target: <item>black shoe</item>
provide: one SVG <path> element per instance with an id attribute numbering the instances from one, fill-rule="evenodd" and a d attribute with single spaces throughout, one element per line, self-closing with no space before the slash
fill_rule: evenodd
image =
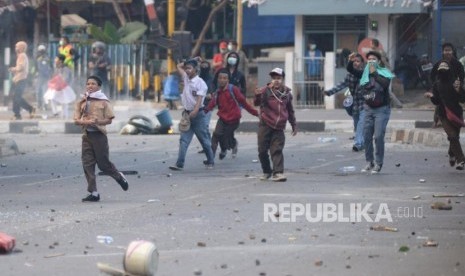
<path id="1" fill-rule="evenodd" d="M 353 153 L 354 152 L 358 152 L 359 150 L 359 148 L 358 147 L 354 145 L 352 148 Z"/>
<path id="2" fill-rule="evenodd" d="M 205 152 L 203 149 L 197 152 L 200 154 L 204 154 Z"/>
<path id="3" fill-rule="evenodd" d="M 91 194 L 88 195 L 88 196 L 82 199 L 82 202 L 98 202 L 100 199 L 100 195 L 95 196 Z"/>
<path id="4" fill-rule="evenodd" d="M 118 173 L 121 175 L 121 178 L 117 181 L 123 190 L 126 191 L 128 190 L 128 182 L 123 173 L 121 172 Z"/>
<path id="5" fill-rule="evenodd" d="M 222 160 L 226 157 L 227 152 L 225 151 L 221 151 L 219 155 L 219 159 Z"/>
<path id="6" fill-rule="evenodd" d="M 183 168 L 176 165 L 172 165 L 174 166 L 169 166 L 170 171 L 171 170 L 178 171 L 182 171 L 183 169 Z"/>

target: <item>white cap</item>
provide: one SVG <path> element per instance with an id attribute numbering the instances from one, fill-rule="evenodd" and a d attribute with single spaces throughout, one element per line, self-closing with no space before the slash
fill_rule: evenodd
<path id="1" fill-rule="evenodd" d="M 46 50 L 46 46 L 42 44 L 38 46 L 38 51 L 45 51 Z"/>
<path id="2" fill-rule="evenodd" d="M 284 77 L 285 73 L 284 75 L 284 72 L 282 68 L 275 68 L 268 74 L 273 75 L 279 75 Z"/>

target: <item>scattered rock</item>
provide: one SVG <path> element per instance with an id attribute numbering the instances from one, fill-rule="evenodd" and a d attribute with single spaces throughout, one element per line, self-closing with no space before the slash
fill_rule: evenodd
<path id="1" fill-rule="evenodd" d="M 197 246 L 200 247 L 206 247 L 206 243 L 204 242 L 197 242 Z"/>
<path id="2" fill-rule="evenodd" d="M 452 206 L 443 202 L 434 202 L 431 206 L 432 209 L 443 210 L 452 210 Z"/>
<path id="3" fill-rule="evenodd" d="M 322 266 L 323 265 L 323 261 L 322 260 L 319 260 L 315 261 L 314 265 L 317 266 Z"/>
<path id="4" fill-rule="evenodd" d="M 389 227 L 381 225 L 374 225 L 376 226 L 372 226 L 371 225 L 370 230 L 377 231 L 381 231 L 394 232 L 398 232 L 398 228 Z"/>
<path id="5" fill-rule="evenodd" d="M 428 240 L 423 243 L 423 247 L 436 247 L 438 246 L 438 242 L 437 242 L 433 240 Z"/>
<path id="6" fill-rule="evenodd" d="M 401 246 L 399 249 L 399 252 L 405 252 L 409 251 L 409 247 L 404 245 L 405 246 Z"/>

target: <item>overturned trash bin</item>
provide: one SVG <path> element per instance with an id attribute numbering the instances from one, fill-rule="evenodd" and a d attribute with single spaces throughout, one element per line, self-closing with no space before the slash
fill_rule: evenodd
<path id="1" fill-rule="evenodd" d="M 131 134 L 129 135 L 142 134 L 173 134 L 172 127 L 172 120 L 169 111 L 165 109 L 155 114 L 157 118 L 160 123 L 160 126 L 155 126 L 152 121 L 152 120 L 145 116 L 140 115 L 136 115 L 131 117 L 126 125 L 120 130 L 120 134 L 126 135 Z"/>

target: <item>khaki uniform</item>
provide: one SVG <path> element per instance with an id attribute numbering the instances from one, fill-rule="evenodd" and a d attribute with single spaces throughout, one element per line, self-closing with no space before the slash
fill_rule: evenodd
<path id="1" fill-rule="evenodd" d="M 81 158 L 83 167 L 88 184 L 87 190 L 91 193 L 97 191 L 95 171 L 95 165 L 97 165 L 101 171 L 110 176 L 117 181 L 119 181 L 123 178 L 114 165 L 109 159 L 109 148 L 107 136 L 107 131 L 105 125 L 97 125 L 95 126 L 83 126 L 82 145 L 82 151 Z M 88 98 L 87 100 L 83 99 L 76 104 L 74 119 L 95 119 L 99 120 L 108 119 L 114 119 L 114 114 L 111 105 L 107 100 L 103 100 Z"/>

